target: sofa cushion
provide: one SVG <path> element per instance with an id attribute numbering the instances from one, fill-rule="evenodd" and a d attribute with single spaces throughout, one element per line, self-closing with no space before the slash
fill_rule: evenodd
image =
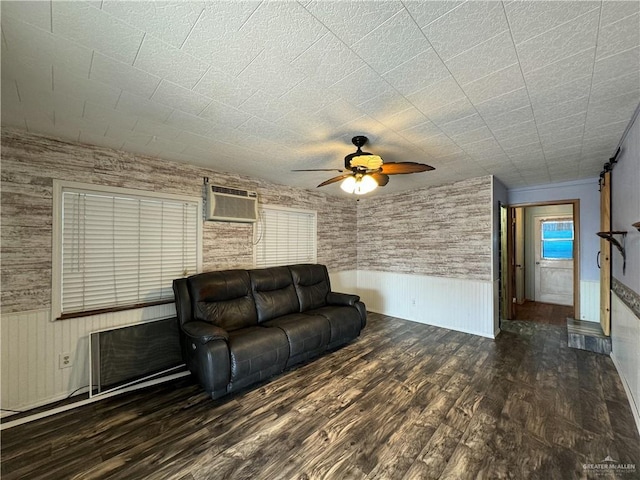
<path id="1" fill-rule="evenodd" d="M 252 294 L 249 273 L 245 270 L 229 270 L 225 271 L 202 273 L 188 278 L 188 285 L 191 297 L 193 315 L 194 319 L 208 322 L 229 331 L 257 325 L 257 318 L 255 305 Z"/>
<path id="2" fill-rule="evenodd" d="M 188 282 L 187 278 L 180 278 L 173 281 L 173 287 L 175 302 L 176 314 L 180 325 L 193 320 L 192 308 L 188 286 Z"/>
<path id="3" fill-rule="evenodd" d="M 258 321 L 260 323 L 295 312 L 299 312 L 299 304 L 290 271 L 287 267 L 271 267 L 273 268 L 259 269 L 249 271 L 254 300 L 256 305 Z"/>
<path id="4" fill-rule="evenodd" d="M 359 336 L 362 327 L 360 315 L 355 307 L 333 306 L 326 306 L 310 310 L 304 313 L 312 316 L 319 315 L 325 317 L 329 322 L 331 329 L 331 333 L 328 347 L 332 348 L 336 346 L 347 342 Z"/>
<path id="5" fill-rule="evenodd" d="M 231 362 L 231 382 L 242 382 L 243 386 L 246 379 L 251 379 L 250 382 L 257 381 L 282 371 L 285 367 L 289 354 L 289 343 L 285 333 L 280 329 L 257 326 L 236 330 L 230 333 L 228 342 Z"/>
<path id="6" fill-rule="evenodd" d="M 300 265 L 293 265 L 289 267 L 300 305 L 301 312 L 320 307 L 326 305 L 326 297 L 330 290 L 329 279 L 325 265 L 309 264 L 302 264 Z"/>
<path id="7" fill-rule="evenodd" d="M 300 313 L 293 313 L 264 323 L 265 326 L 280 328 L 286 334 L 289 344 L 291 360 L 288 365 L 296 363 L 319 353 L 325 350 L 330 340 L 330 325 L 326 318 L 322 316 L 317 316 Z"/>

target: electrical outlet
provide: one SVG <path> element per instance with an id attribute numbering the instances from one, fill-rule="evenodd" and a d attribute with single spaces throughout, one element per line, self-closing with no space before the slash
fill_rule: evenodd
<path id="1" fill-rule="evenodd" d="M 59 368 L 62 369 L 67 368 L 72 366 L 71 354 L 69 353 L 60 353 L 59 356 Z"/>

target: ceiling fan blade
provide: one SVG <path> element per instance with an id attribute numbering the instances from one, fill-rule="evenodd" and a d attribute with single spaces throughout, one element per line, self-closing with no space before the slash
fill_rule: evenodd
<path id="1" fill-rule="evenodd" d="M 414 162 L 389 162 L 382 165 L 381 173 L 388 175 L 401 174 L 407 174 L 423 172 L 428 171 L 436 169 L 428 165 Z"/>
<path id="2" fill-rule="evenodd" d="M 295 169 L 290 171 L 295 172 L 299 172 L 310 171 L 308 172 L 315 171 L 320 171 L 339 172 L 344 172 L 344 170 L 338 169 Z"/>
<path id="3" fill-rule="evenodd" d="M 317 186 L 318 188 L 324 186 L 334 183 L 353 175 L 353 173 L 347 173 L 349 174 L 344 174 L 330 179 L 323 182 Z"/>
<path id="4" fill-rule="evenodd" d="M 374 173 L 370 175 L 375 179 L 376 183 L 377 182 L 378 186 L 382 187 L 386 185 L 389 181 L 389 176 L 385 174 L 379 173 Z"/>

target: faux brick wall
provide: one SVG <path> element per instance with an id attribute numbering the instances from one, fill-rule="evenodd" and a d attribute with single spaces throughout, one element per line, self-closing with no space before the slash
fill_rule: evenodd
<path id="1" fill-rule="evenodd" d="M 51 306 L 52 215 L 52 195 L 53 179 L 73 181 L 194 196 L 203 195 L 203 177 L 209 177 L 211 183 L 258 192 L 261 203 L 313 210 L 318 212 L 318 262 L 326 264 L 331 271 L 352 270 L 356 256 L 356 207 L 354 201 L 317 192 L 279 185 L 243 176 L 221 173 L 189 165 L 93 146 L 67 142 L 14 130 L 2 129 L 1 253 L 2 309 L 4 313 L 46 308 Z M 252 224 L 204 222 L 203 270 L 252 267 Z"/>
<path id="2" fill-rule="evenodd" d="M 492 187 L 490 175 L 435 187 L 431 187 L 405 193 L 362 199 L 358 204 L 358 270 L 366 270 L 481 280 L 491 280 L 491 266 L 492 224 L 491 209 Z"/>

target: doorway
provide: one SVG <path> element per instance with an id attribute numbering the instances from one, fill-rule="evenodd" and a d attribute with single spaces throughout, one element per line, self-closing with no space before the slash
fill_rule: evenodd
<path id="1" fill-rule="evenodd" d="M 528 302 L 565 306 L 571 309 L 573 318 L 579 318 L 579 303 L 580 299 L 579 282 L 580 276 L 579 269 L 580 235 L 579 200 L 566 200 L 563 201 L 513 205 L 508 207 L 507 220 L 510 225 L 506 228 L 507 258 L 502 257 L 505 289 L 507 303 L 501 311 L 504 319 L 516 319 L 516 308 Z"/>
<path id="2" fill-rule="evenodd" d="M 573 258 L 574 224 L 572 216 L 546 216 L 544 217 L 535 217 L 534 226 L 534 263 L 533 267 L 534 289 L 533 301 L 562 305 L 573 305 Z"/>

